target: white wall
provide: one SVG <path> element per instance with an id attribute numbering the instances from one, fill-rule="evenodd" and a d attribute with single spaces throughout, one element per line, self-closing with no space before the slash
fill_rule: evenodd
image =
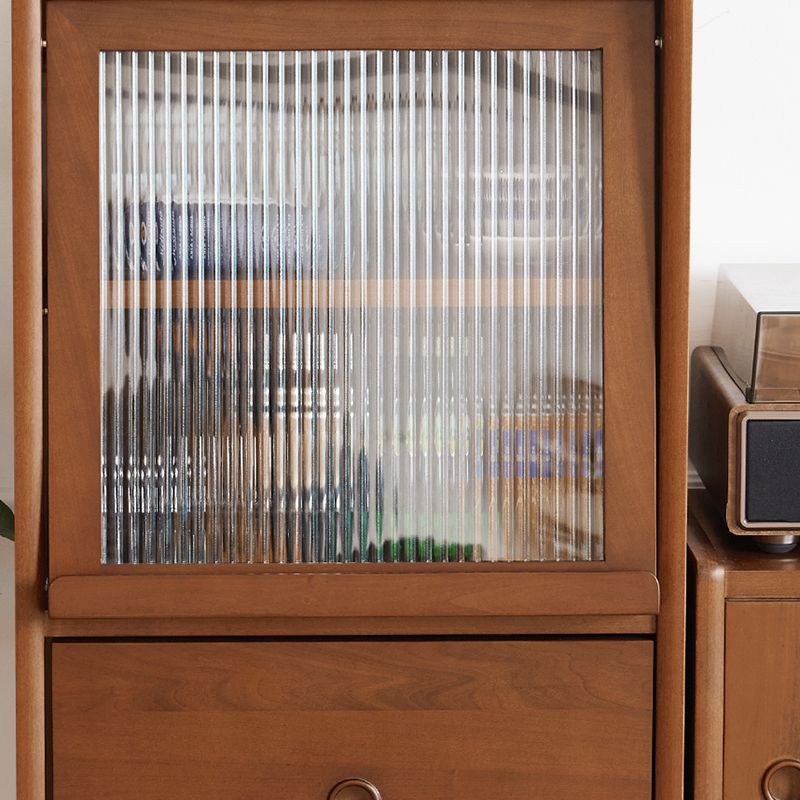
<path id="1" fill-rule="evenodd" d="M 692 296 L 691 345 L 709 343 L 716 273 L 720 263 L 800 263 L 800 61 L 797 56 L 797 32 L 800 27 L 800 3 L 794 0 L 695 0 L 693 133 L 692 142 Z"/>
<path id="2" fill-rule="evenodd" d="M 800 68 L 796 40 L 800 24 L 800 3 L 794 0 L 695 0 L 695 37 L 692 211 L 692 345 L 708 342 L 716 270 L 720 263 L 800 262 Z M 13 494 L 11 420 L 12 416 L 11 394 L 10 125 L 10 0 L 0 0 L 0 499 L 9 500 Z M 13 671 L 11 581 L 12 546 L 0 541 L 0 798 L 13 798 Z"/>

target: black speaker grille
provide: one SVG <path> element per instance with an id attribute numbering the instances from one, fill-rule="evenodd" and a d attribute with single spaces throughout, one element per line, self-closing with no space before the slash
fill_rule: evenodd
<path id="1" fill-rule="evenodd" d="M 745 505 L 746 518 L 749 523 L 780 522 L 800 524 L 800 420 L 751 419 L 746 422 Z"/>

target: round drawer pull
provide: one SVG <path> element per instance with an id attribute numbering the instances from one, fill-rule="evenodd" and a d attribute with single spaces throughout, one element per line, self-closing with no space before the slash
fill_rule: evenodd
<path id="1" fill-rule="evenodd" d="M 381 800 L 381 795 L 377 788 L 370 782 L 364 779 L 358 778 L 348 778 L 335 785 L 328 795 L 328 800 Z"/>
<path id="2" fill-rule="evenodd" d="M 767 800 L 800 800 L 800 760 L 789 758 L 776 761 L 766 770 L 762 783 L 763 796 Z"/>

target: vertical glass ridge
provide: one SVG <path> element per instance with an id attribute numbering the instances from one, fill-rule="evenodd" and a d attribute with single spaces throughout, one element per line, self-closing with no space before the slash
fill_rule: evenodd
<path id="1" fill-rule="evenodd" d="M 603 559 L 602 59 L 600 51 L 394 51 L 184 52 L 101 52 L 99 59 L 100 93 L 101 476 L 102 559 L 104 563 L 240 563 L 508 561 L 587 561 Z"/>

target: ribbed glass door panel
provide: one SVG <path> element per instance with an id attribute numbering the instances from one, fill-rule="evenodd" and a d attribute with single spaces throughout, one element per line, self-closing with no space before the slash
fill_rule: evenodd
<path id="1" fill-rule="evenodd" d="M 103 560 L 109 563 L 204 563 L 388 561 L 602 560 L 603 556 L 602 261 L 602 67 L 600 51 L 316 51 L 312 52 L 105 52 L 100 54 L 100 151 Z"/>

